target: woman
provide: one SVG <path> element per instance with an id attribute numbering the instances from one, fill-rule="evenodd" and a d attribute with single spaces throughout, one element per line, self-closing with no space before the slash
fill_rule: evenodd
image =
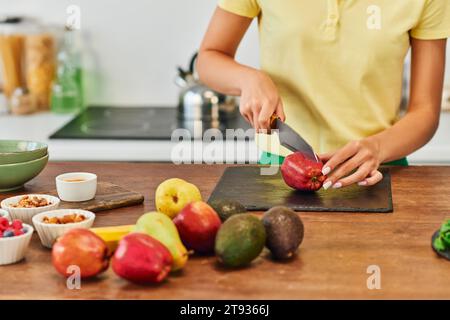
<path id="1" fill-rule="evenodd" d="M 282 0 L 219 0 L 219 5 L 212 18 L 201 47 L 197 66 L 201 80 L 212 88 L 224 93 L 241 97 L 240 112 L 257 131 L 268 129 L 270 117 L 274 114 L 290 125 L 310 143 L 324 162 L 323 173 L 328 175 L 323 188 L 338 188 L 357 183 L 364 186 L 376 184 L 383 178 L 378 169 L 380 163 L 407 164 L 405 157 L 428 142 L 438 128 L 445 64 L 446 38 L 450 36 L 450 0 L 425 0 L 403 1 L 381 0 Z M 257 70 L 234 61 L 236 51 L 253 18 L 257 18 L 259 23 L 261 70 Z M 406 115 L 399 119 L 398 113 L 401 100 L 403 67 L 404 59 L 410 47 L 412 51 L 410 96 Z M 273 149 L 262 146 L 266 151 L 260 161 L 266 163 L 281 162 L 286 151 L 276 155 L 269 153 Z"/>

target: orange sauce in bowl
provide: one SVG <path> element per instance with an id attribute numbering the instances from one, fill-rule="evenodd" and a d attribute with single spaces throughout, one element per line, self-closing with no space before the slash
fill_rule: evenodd
<path id="1" fill-rule="evenodd" d="M 87 180 L 83 179 L 79 179 L 73 178 L 75 179 L 65 179 L 62 181 L 74 183 L 77 182 L 83 182 Z"/>

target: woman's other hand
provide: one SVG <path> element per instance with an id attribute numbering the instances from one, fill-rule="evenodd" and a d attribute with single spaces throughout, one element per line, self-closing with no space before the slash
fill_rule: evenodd
<path id="1" fill-rule="evenodd" d="M 328 176 L 323 185 L 323 189 L 334 188 L 339 188 L 351 185 L 357 183 L 363 186 L 368 186 L 373 185 L 381 181 L 383 177 L 381 173 L 378 169 L 380 164 L 380 148 L 379 144 L 375 138 L 371 137 L 360 140 L 351 142 L 335 152 L 321 155 L 320 158 L 325 163 L 322 172 Z"/>

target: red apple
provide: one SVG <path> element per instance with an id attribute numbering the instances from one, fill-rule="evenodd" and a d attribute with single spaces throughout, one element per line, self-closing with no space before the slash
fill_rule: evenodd
<path id="1" fill-rule="evenodd" d="M 61 236 L 54 244 L 52 250 L 52 262 L 57 271 L 64 276 L 67 277 L 71 276 L 73 271 L 69 266 L 76 266 L 80 268 L 80 274 L 81 278 L 87 278 L 95 276 L 105 271 L 109 265 L 109 251 L 105 242 L 98 236 L 94 233 L 86 229 L 71 229 Z"/>
<path id="2" fill-rule="evenodd" d="M 215 238 L 218 230 L 221 225 L 221 221 L 218 215 L 214 209 L 206 203 L 202 201 L 195 201 L 185 206 L 179 214 L 173 220 L 179 232 L 182 241 L 188 249 L 191 249 L 199 253 L 209 253 L 214 251 Z"/>
<path id="3" fill-rule="evenodd" d="M 112 267 L 114 272 L 119 276 L 130 281 L 137 283 L 158 283 L 164 280 L 170 271 L 173 261 L 172 255 L 164 245 L 154 238 L 144 233 L 131 233 L 120 240 L 118 247 L 112 259 Z"/>
<path id="4" fill-rule="evenodd" d="M 288 155 L 285 159 L 281 167 L 282 177 L 287 185 L 295 189 L 303 191 L 316 191 L 321 188 L 323 183 L 326 179 L 322 172 L 323 163 L 319 160 L 318 162 L 300 152 L 295 152 L 295 153 Z"/>

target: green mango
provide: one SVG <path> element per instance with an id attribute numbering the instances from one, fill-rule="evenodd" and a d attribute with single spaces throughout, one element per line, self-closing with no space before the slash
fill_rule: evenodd
<path id="1" fill-rule="evenodd" d="M 176 227 L 170 218 L 164 214 L 156 211 L 154 212 L 150 212 L 143 215 L 138 219 L 132 231 L 135 232 L 145 233 L 159 241 L 170 251 L 174 261 L 172 267 L 172 272 L 183 268 L 187 262 L 188 258 L 188 251 L 183 245 Z"/>

